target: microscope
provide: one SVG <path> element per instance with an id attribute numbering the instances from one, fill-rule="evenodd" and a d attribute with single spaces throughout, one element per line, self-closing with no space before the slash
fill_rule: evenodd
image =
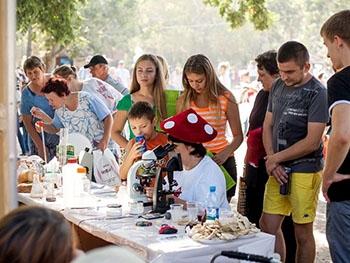
<path id="1" fill-rule="evenodd" d="M 157 175 L 162 173 L 161 168 L 157 167 L 157 161 L 163 158 L 171 151 L 176 147 L 172 144 L 168 144 L 164 146 L 159 146 L 152 150 L 148 150 L 142 154 L 142 159 L 135 162 L 131 167 L 128 172 L 127 179 L 127 193 L 129 201 L 136 202 L 140 201 L 144 202 L 144 204 L 149 202 L 149 201 L 145 193 L 145 187 L 148 187 L 152 185 L 152 179 L 157 178 Z"/>
<path id="2" fill-rule="evenodd" d="M 155 188 L 153 194 L 153 208 L 152 213 L 158 213 L 162 214 L 166 212 L 170 208 L 170 204 L 174 203 L 174 198 L 167 198 L 168 195 L 180 194 L 181 191 L 172 190 L 174 189 L 172 188 L 178 185 L 174 177 L 174 171 L 182 171 L 183 169 L 181 157 L 179 153 L 177 153 L 170 158 L 165 167 L 161 167 L 158 171 L 156 177 Z M 164 171 L 166 173 L 167 183 L 163 175 Z M 164 187 L 168 182 L 168 190 Z"/>

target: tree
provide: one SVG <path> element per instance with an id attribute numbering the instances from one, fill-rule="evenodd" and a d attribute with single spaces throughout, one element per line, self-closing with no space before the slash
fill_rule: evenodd
<path id="1" fill-rule="evenodd" d="M 140 34 L 138 19 L 138 17 L 135 13 L 135 9 L 137 8 L 138 1 L 122 0 L 100 0 L 97 5 L 95 1 L 90 1 L 81 13 L 85 19 L 84 20 L 81 31 L 83 37 L 90 40 L 84 47 L 79 48 L 81 55 L 92 55 L 98 53 L 104 55 L 108 58 L 111 65 L 115 64 L 119 59 L 128 60 L 128 56 L 132 56 L 132 51 L 130 51 L 130 42 L 133 37 Z"/>
<path id="2" fill-rule="evenodd" d="M 203 0 L 204 3 L 215 7 L 219 7 L 219 12 L 222 17 L 226 17 L 226 21 L 230 23 L 231 28 L 234 29 L 242 26 L 247 20 L 251 22 L 256 30 L 265 30 L 271 25 L 272 21 L 272 15 L 265 6 L 265 0 L 228 0 L 224 1 L 218 0 Z"/>
<path id="3" fill-rule="evenodd" d="M 79 30 L 82 20 L 79 10 L 88 0 L 56 0 L 52 1 L 32 0 L 17 0 L 17 30 L 24 35 L 28 35 L 28 46 L 30 46 L 32 40 L 38 41 L 40 39 L 42 44 L 41 47 L 46 49 L 45 52 L 46 62 L 49 66 L 55 56 L 63 51 L 68 46 L 79 39 Z M 31 51 L 29 48 L 27 55 L 29 57 Z"/>

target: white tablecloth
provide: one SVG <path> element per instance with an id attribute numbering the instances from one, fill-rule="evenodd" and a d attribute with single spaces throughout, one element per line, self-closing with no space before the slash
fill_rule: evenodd
<path id="1" fill-rule="evenodd" d="M 188 263 L 209 262 L 212 256 L 224 250 L 230 250 L 250 253 L 265 256 L 269 256 L 273 253 L 274 247 L 275 237 L 271 235 L 263 233 L 259 233 L 253 236 L 222 243 L 204 244 L 194 241 L 185 234 L 185 226 L 174 225 L 171 220 L 161 219 L 156 219 L 152 220 L 152 226 L 146 227 L 138 227 L 135 223 L 139 220 L 137 216 L 126 215 L 121 218 L 112 218 L 106 217 L 106 205 L 117 202 L 116 194 L 107 188 L 93 190 L 91 196 L 85 196 L 83 201 L 80 207 L 70 208 L 65 208 L 63 204 L 63 198 L 58 196 L 56 202 L 46 202 L 45 199 L 36 199 L 30 198 L 29 194 L 18 193 L 18 201 L 27 205 L 32 204 L 43 205 L 62 212 L 67 219 L 79 227 L 91 234 L 112 243 L 119 245 L 125 245 L 131 247 L 144 257 L 148 262 L 157 263 L 166 263 L 171 262 L 182 263 Z M 172 224 L 179 229 L 178 233 L 171 235 L 161 235 L 157 233 L 162 223 Z M 240 262 L 224 257 L 219 257 L 214 262 Z"/>

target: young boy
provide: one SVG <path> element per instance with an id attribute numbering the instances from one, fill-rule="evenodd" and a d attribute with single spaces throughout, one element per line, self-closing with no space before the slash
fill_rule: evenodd
<path id="1" fill-rule="evenodd" d="M 328 203 L 327 206 L 327 215 L 326 234 L 329 245 L 331 257 L 333 262 L 342 263 L 349 262 L 350 256 L 350 248 L 349 243 L 350 227 L 349 223 L 350 213 L 350 153 L 349 149 L 350 145 L 350 61 L 350 10 L 343 10 L 330 17 L 323 25 L 320 32 L 328 51 L 327 55 L 332 61 L 333 67 L 336 72 L 327 82 L 328 94 L 329 111 L 331 115 L 331 130 L 328 146 L 325 165 L 323 172 L 323 179 L 322 188 L 323 194 Z"/>
<path id="2" fill-rule="evenodd" d="M 157 120 L 154 112 L 151 105 L 147 102 L 136 102 L 131 108 L 128 114 L 128 119 L 131 128 L 136 137 L 142 135 L 145 137 L 147 150 L 151 150 L 155 148 L 160 145 L 165 146 L 167 143 L 167 135 L 156 131 L 154 127 L 156 126 Z M 134 162 L 141 158 L 142 154 L 142 142 L 136 142 L 134 138 L 127 143 L 126 150 L 126 155 L 122 165 L 120 167 L 120 175 L 122 180 L 126 180 L 128 172 L 130 168 Z M 161 166 L 165 165 L 165 160 L 158 160 L 159 165 Z"/>

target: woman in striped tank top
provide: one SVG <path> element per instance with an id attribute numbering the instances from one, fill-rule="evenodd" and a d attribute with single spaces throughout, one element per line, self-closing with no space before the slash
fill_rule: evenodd
<path id="1" fill-rule="evenodd" d="M 212 140 L 203 145 L 214 154 L 213 159 L 218 165 L 223 165 L 232 178 L 237 182 L 237 177 L 236 162 L 234 156 L 234 152 L 241 144 L 243 140 L 243 135 L 240 121 L 238 105 L 232 93 L 222 84 L 217 76 L 213 66 L 209 59 L 201 54 L 190 56 L 185 64 L 183 71 L 183 75 L 182 79 L 184 90 L 183 94 L 179 98 L 177 104 L 177 113 L 181 112 L 189 108 L 192 108 L 218 131 L 218 135 Z M 229 202 L 235 194 L 235 185 L 227 191 L 227 198 Z M 226 131 L 227 121 L 232 133 L 233 138 L 230 142 L 226 136 Z"/>

